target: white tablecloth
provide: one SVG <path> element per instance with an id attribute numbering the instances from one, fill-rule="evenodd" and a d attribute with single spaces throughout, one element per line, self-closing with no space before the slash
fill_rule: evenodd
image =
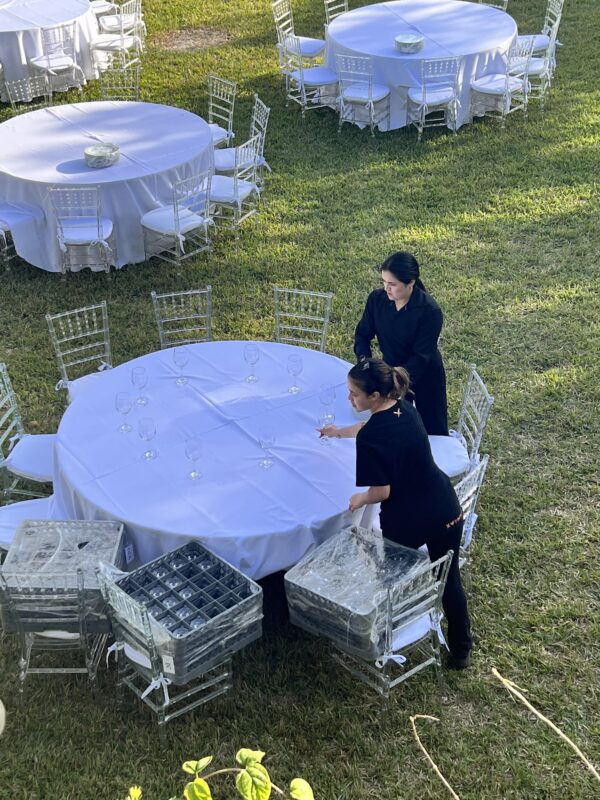
<path id="1" fill-rule="evenodd" d="M 4 68 L 4 79 L 10 81 L 24 78 L 39 73 L 29 67 L 28 61 L 43 54 L 40 29 L 58 26 L 75 21 L 77 34 L 76 45 L 77 62 L 88 79 L 97 77 L 89 45 L 92 39 L 98 35 L 98 23 L 88 0 L 0 0 L 0 61 Z"/>
<path id="2" fill-rule="evenodd" d="M 59 428 L 55 453 L 53 517 L 122 520 L 134 541 L 137 559 L 144 562 L 195 537 L 254 579 L 295 564 L 308 549 L 355 519 L 347 510 L 349 497 L 355 490 L 355 440 L 338 440 L 321 445 L 316 430 L 320 407 L 319 392 L 323 382 L 336 387 L 336 423 L 347 424 L 357 420 L 347 400 L 346 377 L 349 365 L 336 357 L 287 345 L 261 342 L 256 385 L 245 382 L 249 369 L 243 360 L 244 342 L 214 342 L 192 346 L 190 362 L 184 372 L 190 379 L 185 387 L 174 384 L 177 373 L 171 349 L 154 353 L 105 372 L 67 408 Z M 133 365 L 146 367 L 149 378 L 144 394 L 150 399 L 147 406 L 128 415 L 135 430 L 125 435 L 116 431 L 121 419 L 115 409 L 115 393 L 122 390 L 134 391 L 129 379 Z M 193 482 L 186 476 L 193 466 L 185 457 L 185 439 L 200 434 L 206 452 L 197 465 L 204 477 Z M 145 445 L 136 433 L 139 418 L 153 417 L 158 432 L 152 443 L 159 455 L 154 461 L 143 461 Z M 262 452 L 258 443 L 258 430 L 265 425 L 272 429 L 276 439 L 271 451 L 275 462 L 269 470 L 258 467 Z M 287 392 L 292 380 L 286 370 L 287 356 L 292 353 L 301 354 L 304 368 L 298 380 L 301 390 L 296 396 Z"/>
<path id="3" fill-rule="evenodd" d="M 172 189 L 174 181 L 213 167 L 213 147 L 209 126 L 199 117 L 182 109 L 150 103 L 115 102 L 92 102 L 58 106 L 17 116 L 0 125 L 0 202 L 26 203 L 45 208 L 46 219 L 20 225 L 13 233 L 17 252 L 28 262 L 49 271 L 59 271 L 60 256 L 55 227 L 47 196 L 48 186 L 100 186 L 103 214 L 111 218 L 115 225 L 117 245 L 117 266 L 144 261 L 143 233 L 140 224 L 141 215 L 161 205 L 172 203 Z M 118 143 L 121 150 L 120 160 L 112 167 L 98 170 L 87 166 L 82 155 L 86 147 L 101 141 Z"/>
<path id="4" fill-rule="evenodd" d="M 394 0 L 389 2 L 361 7 L 338 16 L 327 28 L 327 65 L 335 70 L 335 54 L 365 55 L 373 57 L 374 81 L 391 87 L 391 130 L 407 125 L 407 88 L 421 86 L 421 60 L 457 56 L 463 57 L 460 79 L 458 125 L 468 122 L 470 98 L 470 80 L 503 68 L 503 58 L 517 35 L 516 22 L 505 12 L 485 5 L 457 0 Z M 425 38 L 423 49 L 414 54 L 403 54 L 396 49 L 394 40 L 396 36 L 406 32 L 422 34 Z"/>

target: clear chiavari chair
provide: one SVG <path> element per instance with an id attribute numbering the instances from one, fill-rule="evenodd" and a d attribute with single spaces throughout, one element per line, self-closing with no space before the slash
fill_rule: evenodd
<path id="1" fill-rule="evenodd" d="M 235 148 L 235 165 L 232 175 L 214 175 L 211 184 L 210 202 L 213 209 L 213 218 L 216 224 L 225 227 L 236 228 L 245 220 L 258 213 L 258 206 L 260 199 L 260 190 L 257 180 L 257 173 L 261 143 L 261 136 L 257 134 L 246 142 Z"/>
<path id="2" fill-rule="evenodd" d="M 95 63 L 99 72 L 111 67 L 117 67 L 124 68 L 140 62 L 144 44 L 143 38 L 144 30 L 143 23 L 133 29 L 128 28 L 127 16 L 120 14 L 109 15 L 117 19 L 118 25 L 117 30 L 109 33 L 105 32 L 101 33 L 90 42 L 90 49 L 94 56 Z"/>
<path id="3" fill-rule="evenodd" d="M 547 48 L 542 55 L 533 56 L 530 58 L 527 72 L 529 85 L 528 92 L 528 97 L 529 101 L 534 100 L 540 102 L 541 109 L 544 110 L 545 104 L 549 94 L 552 83 L 556 61 L 555 56 L 557 28 L 553 28 L 550 34 Z M 522 64 L 518 62 L 512 65 L 512 70 L 516 70 L 518 74 L 522 69 Z M 519 41 L 526 44 L 526 37 L 520 37 Z M 535 37 L 530 37 L 533 44 Z"/>
<path id="4" fill-rule="evenodd" d="M 285 79 L 287 100 L 286 105 L 291 101 L 298 104 L 304 117 L 307 110 L 320 108 L 325 106 L 335 108 L 337 104 L 338 88 L 338 76 L 334 71 L 322 66 L 305 67 L 305 59 L 300 52 L 300 43 L 298 37 L 288 36 L 283 44 L 278 45 L 280 70 Z"/>
<path id="5" fill-rule="evenodd" d="M 333 293 L 312 292 L 303 290 L 274 287 L 275 319 L 275 341 L 298 345 L 325 352 L 326 339 L 331 313 Z"/>
<path id="6" fill-rule="evenodd" d="M 464 573 L 465 581 L 465 587 L 470 590 L 472 584 L 470 571 L 471 549 L 474 531 L 478 517 L 476 510 L 479 496 L 489 461 L 488 454 L 482 456 L 478 464 L 471 469 L 463 479 L 456 484 L 454 488 L 462 509 L 464 522 L 463 527 L 463 533 L 459 555 L 459 564 Z"/>
<path id="7" fill-rule="evenodd" d="M 533 40 L 529 39 L 522 39 L 516 41 L 511 47 L 508 54 L 505 72 L 490 73 L 471 81 L 471 119 L 475 116 L 490 116 L 499 118 L 503 129 L 505 128 L 507 115 L 521 110 L 527 118 L 529 86 L 528 72 L 532 54 Z"/>
<path id="8" fill-rule="evenodd" d="M 159 333 L 160 345 L 162 349 L 186 344 L 211 341 L 212 302 L 212 289 L 210 284 L 203 289 L 159 294 L 153 291 L 151 296 Z"/>
<path id="9" fill-rule="evenodd" d="M 261 141 L 258 164 L 257 165 L 257 181 L 260 186 L 264 181 L 264 169 L 271 171 L 264 157 L 264 149 L 266 134 L 270 112 L 271 109 L 255 94 L 250 126 L 250 139 L 257 135 L 260 135 Z M 232 147 L 216 149 L 214 154 L 215 170 L 217 173 L 226 174 L 233 172 L 235 168 L 236 149 Z"/>
<path id="10" fill-rule="evenodd" d="M 457 121 L 459 101 L 458 96 L 458 81 L 460 70 L 460 58 L 456 57 L 440 59 L 426 59 L 421 62 L 421 87 L 411 87 L 408 91 L 408 117 L 411 123 L 417 128 L 419 142 L 425 127 L 446 126 L 451 128 L 456 137 L 457 131 Z"/>
<path id="11" fill-rule="evenodd" d="M 65 91 L 70 88 L 75 87 L 81 90 L 85 80 L 85 75 L 76 60 L 77 46 L 76 47 L 77 37 L 76 22 L 74 21 L 68 24 L 49 28 L 41 28 L 42 49 L 43 54 L 34 58 L 29 62 L 34 69 L 41 71 L 47 76 L 53 91 Z"/>
<path id="12" fill-rule="evenodd" d="M 545 53 L 548 47 L 552 33 L 554 32 L 554 49 L 552 53 L 553 61 L 555 58 L 555 47 L 560 44 L 557 39 L 558 31 L 561 20 L 564 3 L 564 0 L 548 0 L 542 29 L 540 33 L 533 35 L 533 54 L 540 54 Z M 524 34 L 522 38 L 529 38 L 530 35 Z"/>
<path id="13" fill-rule="evenodd" d="M 297 55 L 302 58 L 303 64 L 309 67 L 321 60 L 325 47 L 325 40 L 301 36 L 297 36 L 295 32 L 291 0 L 273 0 L 272 9 L 277 34 L 278 46 L 287 49 L 295 49 Z"/>
<path id="14" fill-rule="evenodd" d="M 11 107 L 13 114 L 25 113 L 42 108 L 48 107 L 52 105 L 52 90 L 48 76 L 44 74 L 11 81 L 6 81 L 5 88 Z"/>
<path id="15" fill-rule="evenodd" d="M 373 63 L 370 57 L 353 56 L 338 54 L 336 58 L 337 73 L 339 82 L 339 131 L 344 122 L 368 125 L 373 136 L 375 127 L 383 123 L 388 127 L 390 123 L 390 90 L 387 86 L 373 82 Z"/>
<path id="16" fill-rule="evenodd" d="M 237 88 L 236 83 L 212 74 L 208 78 L 208 122 L 213 139 L 213 146 L 219 147 L 227 143 L 234 138 L 233 127 L 233 118 Z"/>
<path id="17" fill-rule="evenodd" d="M 107 69 L 100 71 L 99 78 L 101 96 L 102 100 L 111 101 L 139 101 L 140 97 L 140 63 L 135 63 L 125 67 L 109 65 Z"/>
<path id="18" fill-rule="evenodd" d="M 100 16 L 98 21 L 100 29 L 103 33 L 118 34 L 122 31 L 138 36 L 143 44 L 146 31 L 146 27 L 143 19 L 142 4 L 141 0 L 124 0 L 126 1 L 116 6 L 113 13 Z"/>
<path id="19" fill-rule="evenodd" d="M 348 11 L 348 0 L 324 0 L 325 13 L 326 19 L 326 26 L 330 24 L 335 18 Z"/>
<path id="20" fill-rule="evenodd" d="M 479 0 L 479 3 L 482 4 L 505 11 L 507 10 L 508 0 Z"/>

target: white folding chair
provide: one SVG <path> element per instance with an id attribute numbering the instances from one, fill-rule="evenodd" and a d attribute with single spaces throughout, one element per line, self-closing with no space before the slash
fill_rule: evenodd
<path id="1" fill-rule="evenodd" d="M 303 290 L 274 287 L 275 319 L 275 341 L 303 346 L 325 352 L 327 331 L 331 313 L 333 294 L 307 291 Z"/>
<path id="2" fill-rule="evenodd" d="M 479 4 L 484 4 L 491 7 L 497 8 L 501 10 L 506 11 L 508 3 L 508 0 L 479 0 Z"/>
<path id="3" fill-rule="evenodd" d="M 540 33 L 534 35 L 533 50 L 533 54 L 540 54 L 546 51 L 550 42 L 550 38 L 554 30 L 555 37 L 555 45 L 559 45 L 557 38 L 558 31 L 562 15 L 564 0 L 548 0 L 542 29 Z M 522 38 L 529 38 L 529 35 L 525 34 Z M 553 53 L 553 59 L 555 54 Z"/>
<path id="4" fill-rule="evenodd" d="M 451 430 L 449 436 L 429 435 L 429 441 L 435 462 L 451 479 L 461 476 L 470 468 L 477 465 L 479 461 L 479 449 L 485 427 L 495 398 L 490 395 L 474 364 L 471 364 L 460 409 L 457 430 Z"/>
<path id="5" fill-rule="evenodd" d="M 56 314 L 46 314 L 52 345 L 57 359 L 61 378 L 55 388 L 67 390 L 70 403 L 82 390 L 88 388 L 90 380 L 97 380 L 105 370 L 112 368 L 111 350 L 106 300 L 98 304 Z"/>
<path id="6" fill-rule="evenodd" d="M 458 97 L 458 81 L 460 69 L 460 57 L 439 59 L 426 59 L 421 62 L 421 86 L 408 88 L 408 119 L 417 129 L 419 142 L 425 127 L 446 126 L 452 129 L 455 136 L 457 135 Z"/>
<path id="7" fill-rule="evenodd" d="M 236 83 L 212 74 L 208 78 L 208 122 L 212 135 L 214 147 L 219 147 L 227 143 L 234 138 L 233 127 L 233 118 L 237 88 Z"/>
<path id="8" fill-rule="evenodd" d="M 333 19 L 348 11 L 348 0 L 324 0 L 326 23 L 326 27 L 330 24 Z"/>
<path id="9" fill-rule="evenodd" d="M 258 205 L 260 198 L 260 189 L 257 182 L 257 165 L 259 161 L 262 135 L 257 134 L 242 145 L 235 148 L 235 167 L 232 175 L 216 175 L 212 177 L 210 196 L 211 207 L 213 208 L 213 219 L 218 226 L 236 228 L 245 220 L 258 212 Z"/>
<path id="10" fill-rule="evenodd" d="M 249 139 L 257 135 L 261 135 L 261 143 L 259 156 L 259 160 L 257 166 L 257 181 L 260 186 L 264 181 L 264 169 L 271 170 L 264 157 L 264 147 L 267 127 L 270 113 L 270 109 L 262 102 L 256 93 L 254 96 L 254 104 L 251 119 Z M 216 149 L 214 155 L 215 172 L 219 174 L 228 174 L 234 172 L 235 168 L 236 148 L 232 147 Z"/>
<path id="11" fill-rule="evenodd" d="M 294 49 L 297 56 L 301 57 L 305 65 L 310 66 L 321 60 L 326 44 L 325 40 L 296 35 L 294 25 L 291 2 L 290 0 L 273 0 L 272 7 L 279 48 Z"/>
<path id="12" fill-rule="evenodd" d="M 15 502 L 0 506 L 0 549 L 5 551 L 9 549 L 15 534 L 21 522 L 34 519 L 47 519 L 49 515 L 50 497 L 40 498 Z"/>
<path id="13" fill-rule="evenodd" d="M 14 114 L 25 113 L 42 108 L 48 107 L 52 105 L 52 89 L 47 75 L 43 74 L 5 82 L 5 89 Z"/>
<path id="14" fill-rule="evenodd" d="M 45 483 L 52 483 L 54 446 L 56 438 L 56 434 L 26 434 L 10 378 L 5 364 L 0 363 L 0 473 L 4 500 L 9 501 L 15 496 L 38 497 L 44 496 L 39 492 L 31 491 L 24 486 L 22 482 Z"/>
<path id="15" fill-rule="evenodd" d="M 140 221 L 144 234 L 144 243 L 145 255 L 147 259 L 155 256 L 179 266 L 181 262 L 211 247 L 209 228 L 213 223 L 210 211 L 211 201 L 211 173 L 206 171 L 188 178 L 176 181 L 173 187 L 172 204 L 154 209 L 143 215 Z"/>
<path id="16" fill-rule="evenodd" d="M 137 63 L 123 67 L 109 65 L 107 69 L 100 71 L 99 78 L 101 96 L 102 100 L 109 101 L 139 101 L 140 97 L 140 64 Z"/>
<path id="17" fill-rule="evenodd" d="M 478 517 L 476 509 L 479 496 L 489 461 L 489 457 L 486 453 L 481 459 L 454 488 L 462 509 L 464 522 L 462 539 L 459 554 L 459 564 L 464 574 L 466 588 L 470 590 L 472 584 L 470 571 L 471 549 L 474 531 Z"/>
<path id="18" fill-rule="evenodd" d="M 285 43 L 278 46 L 280 69 L 285 78 L 286 84 L 286 106 L 291 100 L 301 107 L 303 118 L 307 110 L 326 106 L 334 109 L 337 105 L 338 87 L 338 76 L 334 71 L 322 66 L 305 67 L 305 58 L 300 52 L 300 39 L 291 35 L 285 38 Z"/>
<path id="19" fill-rule="evenodd" d="M 212 290 L 210 284 L 203 289 L 159 294 L 152 290 L 151 296 L 159 333 L 160 345 L 161 349 L 187 344 L 210 341 L 211 337 L 212 302 Z"/>
<path id="20" fill-rule="evenodd" d="M 371 57 L 362 57 L 337 54 L 336 59 L 337 72 L 339 83 L 339 124 L 338 131 L 340 131 L 343 123 L 348 122 L 355 124 L 369 125 L 372 135 L 374 135 L 374 128 L 383 122 L 388 128 L 390 123 L 390 88 L 382 84 L 373 83 L 373 63 Z"/>
<path id="21" fill-rule="evenodd" d="M 102 214 L 100 187 L 68 187 L 56 186 L 49 188 L 48 194 L 52 208 L 61 255 L 61 268 L 64 276 L 68 271 L 77 271 L 88 267 L 94 271 L 103 270 L 108 273 L 112 262 L 116 264 L 116 245 L 112 220 Z"/>
<path id="22" fill-rule="evenodd" d="M 500 118 L 503 130 L 505 128 L 507 115 L 520 110 L 527 116 L 529 84 L 528 73 L 533 44 L 532 40 L 522 40 L 518 40 L 511 46 L 507 59 L 505 72 L 490 73 L 471 81 L 471 119 L 475 116 L 490 116 Z"/>
<path id="23" fill-rule="evenodd" d="M 76 62 L 77 48 L 77 39 L 76 22 L 74 21 L 66 25 L 41 29 L 43 55 L 32 58 L 29 62 L 33 68 L 42 72 L 48 77 L 53 91 L 65 91 L 72 87 L 81 88 L 86 81 L 84 72 Z"/>

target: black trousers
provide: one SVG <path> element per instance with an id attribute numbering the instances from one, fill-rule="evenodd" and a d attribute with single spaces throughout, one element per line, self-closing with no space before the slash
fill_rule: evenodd
<path id="1" fill-rule="evenodd" d="M 428 435 L 438 435 L 447 436 L 449 432 L 448 427 L 448 419 L 445 371 L 440 357 L 431 364 L 420 380 L 411 385 L 414 403 L 420 415 Z"/>

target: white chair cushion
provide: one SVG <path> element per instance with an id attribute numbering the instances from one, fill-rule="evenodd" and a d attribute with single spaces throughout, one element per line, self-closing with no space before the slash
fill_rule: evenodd
<path id="1" fill-rule="evenodd" d="M 230 132 L 222 127 L 215 123 L 209 123 L 209 126 L 213 140 L 213 145 L 215 146 L 229 139 L 231 136 Z"/>
<path id="2" fill-rule="evenodd" d="M 211 183 L 210 200 L 216 203 L 230 204 L 235 202 L 234 185 L 234 178 L 222 175 L 215 175 L 212 179 Z M 237 184 L 238 188 L 238 198 L 240 201 L 246 199 L 252 192 L 256 190 L 256 186 L 248 181 L 242 180 L 238 180 Z"/>
<path id="3" fill-rule="evenodd" d="M 90 45 L 91 49 L 113 52 L 132 49 L 138 42 L 137 38 L 131 35 L 127 35 L 123 36 L 110 34 L 103 34 L 93 39 Z"/>
<path id="4" fill-rule="evenodd" d="M 54 444 L 56 439 L 56 434 L 37 434 L 35 435 L 26 435 L 16 443 L 6 459 L 6 465 L 10 472 L 30 480 L 42 482 L 52 482 Z"/>
<path id="5" fill-rule="evenodd" d="M 325 40 L 308 37 L 298 36 L 297 38 L 299 42 L 299 54 L 306 58 L 316 58 L 324 49 L 326 44 Z M 297 51 L 290 39 L 286 39 L 285 47 L 289 52 L 296 53 Z"/>
<path id="6" fill-rule="evenodd" d="M 441 86 L 433 87 L 427 86 L 425 89 L 425 104 L 429 107 L 446 105 L 452 101 L 454 97 L 454 91 L 452 86 Z M 423 92 L 422 87 L 411 87 L 408 92 L 408 96 L 411 101 L 418 105 L 423 104 Z"/>
<path id="7" fill-rule="evenodd" d="M 518 41 L 520 42 L 526 39 L 534 38 L 533 52 L 537 52 L 548 48 L 550 40 L 549 36 L 544 34 L 536 34 L 538 35 L 520 36 L 518 37 Z"/>
<path id="8" fill-rule="evenodd" d="M 0 507 L 0 547 L 8 549 L 13 539 L 18 526 L 22 521 L 30 519 L 48 519 L 50 498 L 41 498 L 37 499 L 27 500 L 6 505 Z"/>
<path id="9" fill-rule="evenodd" d="M 427 636 L 432 627 L 431 620 L 429 614 L 425 614 L 409 625 L 399 630 L 394 632 L 392 643 L 392 649 L 394 652 L 403 649 Z"/>
<path id="10" fill-rule="evenodd" d="M 59 53 L 35 57 L 30 62 L 35 68 L 54 72 L 72 69 L 74 65 L 73 59 L 65 54 Z"/>
<path id="11" fill-rule="evenodd" d="M 235 158 L 236 148 L 232 147 L 227 148 L 221 148 L 215 151 L 214 156 L 214 164 L 216 172 L 233 172 L 235 169 Z"/>
<path id="12" fill-rule="evenodd" d="M 500 96 L 504 94 L 506 87 L 506 75 L 499 73 L 494 73 L 486 75 L 471 82 L 471 88 L 476 91 L 485 94 L 491 94 Z M 515 77 L 510 77 L 508 85 L 510 93 L 523 89 L 523 81 Z"/>
<path id="13" fill-rule="evenodd" d="M 123 31 L 131 31 L 136 25 L 136 16 L 133 14 L 113 14 L 101 17 L 98 21 L 102 32 L 115 34 L 121 32 L 121 17 L 123 21 Z"/>
<path id="14" fill-rule="evenodd" d="M 75 632 L 71 632 L 59 630 L 51 630 L 49 631 L 39 631 L 34 633 L 39 636 L 53 639 L 74 641 L 79 639 L 79 634 Z"/>
<path id="15" fill-rule="evenodd" d="M 539 57 L 535 57 L 530 59 L 528 71 L 528 76 L 542 76 L 548 69 L 549 65 L 547 59 Z M 526 61 L 524 58 L 520 63 L 518 62 L 515 64 L 511 65 L 511 70 L 517 73 L 521 72 L 522 73 L 526 65 Z"/>
<path id="16" fill-rule="evenodd" d="M 165 206 L 146 213 L 141 219 L 142 226 L 159 233 L 177 235 L 174 208 L 171 206 Z M 179 208 L 179 214 L 180 232 L 184 233 L 204 225 L 208 222 L 201 216 L 185 208 Z"/>
<path id="17" fill-rule="evenodd" d="M 69 403 L 73 402 L 73 400 L 85 391 L 91 386 L 91 381 L 104 374 L 105 370 L 90 373 L 79 378 L 73 381 L 70 381 L 67 388 Z"/>
<path id="18" fill-rule="evenodd" d="M 322 67 L 311 67 L 303 71 L 304 84 L 307 86 L 314 86 L 314 87 L 337 84 L 338 80 L 337 74 L 328 68 Z M 290 73 L 290 77 L 299 84 L 302 82 L 302 75 L 300 70 Z"/>
<path id="19" fill-rule="evenodd" d="M 390 94 L 390 88 L 380 84 L 371 84 L 371 98 L 369 98 L 368 85 L 357 83 L 349 86 L 342 91 L 343 98 L 348 102 L 361 103 L 368 103 L 370 99 L 373 103 L 381 101 Z"/>
<path id="20" fill-rule="evenodd" d="M 125 642 L 124 645 L 124 651 L 127 658 L 133 662 L 141 666 L 146 668 L 151 669 L 151 661 L 146 655 Z"/>
<path id="21" fill-rule="evenodd" d="M 452 436 L 431 435 L 428 437 L 434 460 L 438 467 L 450 477 L 455 477 L 460 475 L 468 469 L 470 465 L 469 455 L 464 445 L 459 438 Z"/>
<path id="22" fill-rule="evenodd" d="M 61 218 L 61 223 L 63 230 L 65 244 L 76 245 L 88 244 L 98 240 L 98 229 L 96 219 L 91 217 L 88 218 L 80 217 L 75 219 L 65 218 Z M 101 232 L 100 230 L 101 239 L 105 240 L 109 238 L 112 233 L 113 227 L 112 220 L 106 217 L 101 217 L 100 224 Z"/>
<path id="23" fill-rule="evenodd" d="M 115 9 L 115 5 L 107 0 L 91 0 L 90 4 L 93 11 L 97 15 L 110 13 Z"/>

